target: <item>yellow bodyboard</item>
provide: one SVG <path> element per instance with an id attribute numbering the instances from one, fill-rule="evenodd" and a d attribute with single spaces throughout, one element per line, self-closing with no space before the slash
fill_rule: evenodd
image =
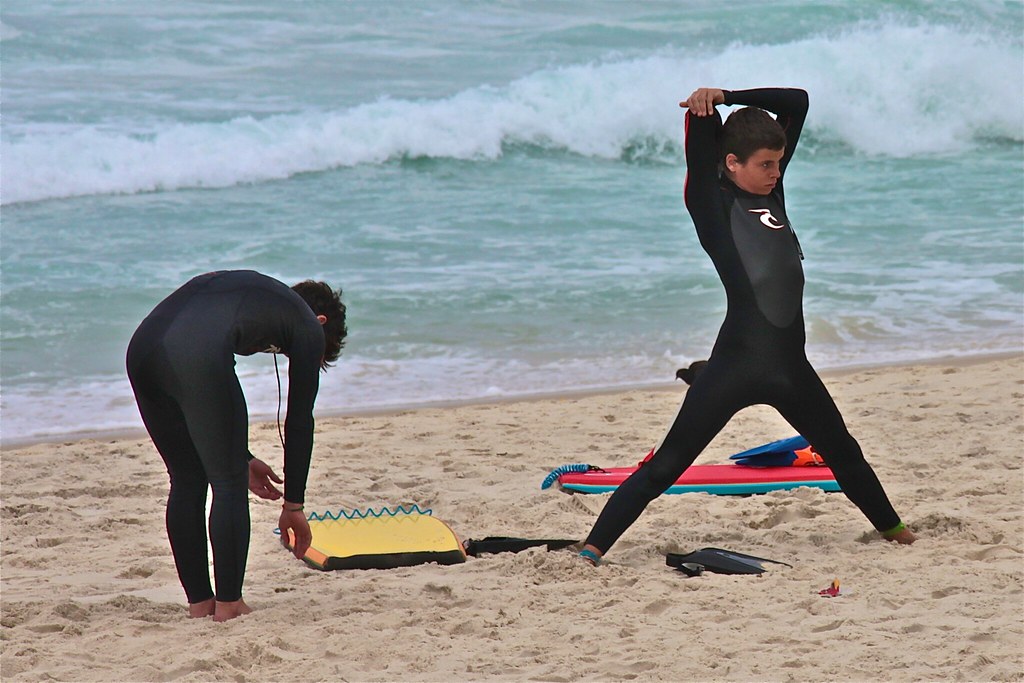
<path id="1" fill-rule="evenodd" d="M 391 516 L 367 516 L 354 518 L 313 515 L 309 522 L 313 542 L 303 558 L 308 564 L 321 570 L 391 568 L 427 563 L 452 564 L 464 562 L 467 557 L 462 544 L 448 525 L 428 514 L 399 514 Z M 282 543 L 289 548 L 294 547 L 294 539 L 290 532 L 287 536 L 282 536 Z"/>

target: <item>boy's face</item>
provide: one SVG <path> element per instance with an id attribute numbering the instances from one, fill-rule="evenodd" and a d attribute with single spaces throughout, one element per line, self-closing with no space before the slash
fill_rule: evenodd
<path id="1" fill-rule="evenodd" d="M 725 160 L 726 168 L 729 173 L 729 178 L 740 188 L 753 194 L 762 195 L 767 195 L 772 192 L 781 175 L 780 170 L 780 162 L 784 154 L 784 150 L 774 150 L 763 148 L 752 153 L 746 161 L 741 163 L 734 154 L 728 154 Z"/>

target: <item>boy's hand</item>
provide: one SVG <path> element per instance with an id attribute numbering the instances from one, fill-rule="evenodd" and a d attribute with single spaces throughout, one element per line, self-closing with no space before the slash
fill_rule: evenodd
<path id="1" fill-rule="evenodd" d="M 249 463 L 249 490 L 261 498 L 269 500 L 276 500 L 282 497 L 282 492 L 271 483 L 272 481 L 279 484 L 283 483 L 282 479 L 277 476 L 269 465 L 254 457 Z"/>
<path id="2" fill-rule="evenodd" d="M 690 112 L 699 117 L 708 116 L 714 113 L 715 105 L 724 104 L 724 93 L 721 89 L 713 88 L 698 88 L 685 100 L 679 103 L 679 107 L 688 108 Z"/>
<path id="3" fill-rule="evenodd" d="M 282 543 L 287 539 L 289 530 L 293 533 L 294 539 L 293 554 L 298 559 L 302 559 L 311 545 L 312 535 L 305 513 L 300 509 L 288 509 L 284 507 L 280 515 L 278 526 L 281 532 Z"/>

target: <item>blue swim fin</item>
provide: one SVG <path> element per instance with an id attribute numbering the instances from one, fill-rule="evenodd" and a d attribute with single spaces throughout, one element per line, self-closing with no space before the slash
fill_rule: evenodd
<path id="1" fill-rule="evenodd" d="M 731 456 L 730 460 L 735 460 L 738 465 L 761 467 L 769 467 L 788 466 L 795 462 L 797 458 L 795 451 L 807 448 L 810 444 L 802 435 L 768 443 Z"/>
<path id="2" fill-rule="evenodd" d="M 772 442 L 730 456 L 730 459 L 739 459 L 755 455 L 764 454 L 790 453 L 807 447 L 810 445 L 805 437 L 799 435 L 792 437 Z"/>

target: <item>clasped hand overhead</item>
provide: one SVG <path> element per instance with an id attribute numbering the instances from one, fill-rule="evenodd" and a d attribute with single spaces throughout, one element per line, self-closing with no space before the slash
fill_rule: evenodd
<path id="1" fill-rule="evenodd" d="M 697 89 L 685 100 L 680 102 L 679 106 L 683 108 L 688 108 L 690 112 L 699 117 L 708 116 L 714 113 L 715 105 L 724 104 L 725 99 L 723 90 L 716 88 L 712 88 L 702 87 Z"/>

